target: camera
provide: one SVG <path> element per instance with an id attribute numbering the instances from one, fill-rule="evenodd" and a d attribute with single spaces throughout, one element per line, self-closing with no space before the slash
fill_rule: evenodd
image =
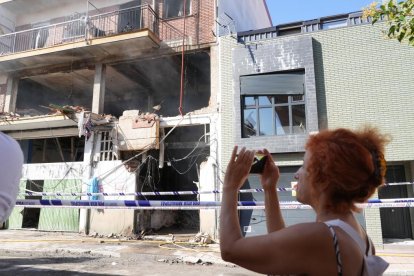
<path id="1" fill-rule="evenodd" d="M 267 156 L 265 155 L 263 156 L 255 156 L 250 171 L 251 174 L 261 174 L 263 171 L 267 160 Z"/>

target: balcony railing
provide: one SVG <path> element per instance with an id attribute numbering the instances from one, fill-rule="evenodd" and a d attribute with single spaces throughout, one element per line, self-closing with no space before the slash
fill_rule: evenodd
<path id="1" fill-rule="evenodd" d="M 91 16 L 83 16 L 78 19 L 68 21 L 43 27 L 35 28 L 3 35 L 0 36 L 0 56 L 42 48 L 47 48 L 64 44 L 97 38 L 110 36 L 147 29 L 151 30 L 155 34 L 163 41 L 173 41 L 182 38 L 183 34 L 178 30 L 160 18 L 149 5 L 144 5 L 100 14 Z"/>

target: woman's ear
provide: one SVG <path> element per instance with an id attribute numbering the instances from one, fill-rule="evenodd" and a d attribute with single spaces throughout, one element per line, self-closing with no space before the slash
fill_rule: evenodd
<path id="1" fill-rule="evenodd" d="M 323 181 L 319 181 L 315 183 L 311 183 L 310 188 L 311 186 L 311 193 L 312 197 L 315 202 L 315 203 L 319 203 L 321 198 L 327 195 L 328 193 L 328 188 L 329 186 L 327 182 Z"/>
<path id="2" fill-rule="evenodd" d="M 327 191 L 329 186 L 327 182 L 323 181 L 320 182 L 315 185 L 313 186 L 315 186 L 315 190 L 319 193 L 323 193 Z"/>

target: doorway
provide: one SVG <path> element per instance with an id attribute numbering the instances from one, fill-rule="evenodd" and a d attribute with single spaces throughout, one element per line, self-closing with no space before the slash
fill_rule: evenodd
<path id="1" fill-rule="evenodd" d="M 382 229 L 383 238 L 388 238 L 399 239 L 412 238 L 412 232 L 410 211 L 408 207 L 404 207 L 402 208 L 380 208 L 381 227 Z M 395 186 L 386 186 L 380 189 L 378 194 L 380 199 L 403 198 L 408 198 L 407 185 L 397 185 Z M 386 179 L 387 183 L 406 182 L 405 168 L 404 165 L 392 165 L 387 167 Z"/>
<path id="2" fill-rule="evenodd" d="M 40 216 L 41 208 L 27 208 L 27 207 L 23 209 L 23 215 L 22 228 L 33 228 L 37 229 L 39 224 L 39 220 Z M 37 181 L 30 180 L 32 181 L 27 181 L 26 186 L 26 190 L 34 192 L 43 192 L 43 187 L 44 181 L 42 180 L 35 180 Z M 38 200 L 42 199 L 42 198 L 41 194 L 40 196 L 26 196 L 25 199 L 34 200 Z"/>

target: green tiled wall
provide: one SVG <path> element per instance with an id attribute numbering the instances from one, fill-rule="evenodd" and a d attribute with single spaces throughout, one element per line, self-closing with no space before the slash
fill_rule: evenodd
<path id="1" fill-rule="evenodd" d="M 53 207 L 51 208 L 42 208 L 40 214 L 38 228 L 39 230 L 54 231 L 72 231 L 77 232 L 79 225 L 79 208 L 69 208 Z M 73 179 L 71 180 L 44 180 L 43 188 L 43 192 L 81 192 L 82 181 L 78 179 Z M 22 228 L 23 216 L 23 207 L 15 207 L 9 219 L 9 228 L 14 229 Z M 67 197 L 45 196 L 41 199 L 79 199 L 79 197 Z M 26 185 L 26 180 L 20 182 L 20 190 L 21 192 L 25 191 Z M 19 197 L 23 199 L 23 196 Z"/>

